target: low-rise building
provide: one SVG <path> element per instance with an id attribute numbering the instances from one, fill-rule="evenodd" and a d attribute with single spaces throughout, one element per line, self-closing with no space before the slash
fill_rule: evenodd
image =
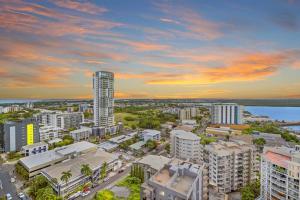
<path id="1" fill-rule="evenodd" d="M 99 149 L 95 150 L 85 153 L 84 155 L 80 155 L 60 163 L 54 165 L 42 170 L 41 174 L 46 177 L 49 181 L 52 188 L 56 191 L 59 196 L 65 196 L 79 187 L 92 180 L 95 182 L 99 181 L 102 166 L 106 162 L 106 172 L 114 171 L 120 168 L 122 163 L 117 156 Z M 82 174 L 81 171 L 82 166 L 88 164 L 92 171 L 92 176 L 88 177 Z M 62 172 L 70 171 L 72 175 L 68 182 L 64 182 L 61 180 Z"/>
<path id="2" fill-rule="evenodd" d="M 187 132 L 182 130 L 174 130 L 170 132 L 170 138 L 171 136 L 170 142 L 171 154 L 177 158 L 184 160 L 189 160 L 197 162 L 200 160 L 200 137 L 199 137 L 195 134 L 191 132 Z"/>
<path id="3" fill-rule="evenodd" d="M 122 135 L 109 139 L 109 141 L 116 144 L 120 144 L 132 139 L 139 133 L 136 132 L 134 132 L 126 135 Z"/>
<path id="4" fill-rule="evenodd" d="M 43 153 L 44 152 L 48 151 L 48 144 L 44 142 L 38 142 L 40 143 L 35 143 L 31 145 L 27 145 L 22 147 L 22 152 L 25 156 L 29 156 Z"/>
<path id="5" fill-rule="evenodd" d="M 153 200 L 157 199 L 164 200 L 204 200 L 208 199 L 207 191 L 208 179 L 207 174 L 207 170 L 204 165 L 200 165 L 182 161 L 177 159 L 174 159 L 160 169 L 150 178 L 142 184 L 141 189 L 141 200 Z"/>
<path id="6" fill-rule="evenodd" d="M 142 159 L 138 160 L 135 164 L 142 168 L 144 172 L 144 181 L 146 181 L 150 179 L 150 178 L 167 164 L 171 161 L 171 159 L 163 156 L 153 155 L 146 155 L 148 156 L 144 156 Z"/>
<path id="7" fill-rule="evenodd" d="M 70 134 L 75 141 L 88 140 L 89 138 L 92 134 L 92 128 L 86 127 L 81 127 L 81 128 L 70 132 Z"/>
<path id="8" fill-rule="evenodd" d="M 83 142 L 80 142 L 69 145 L 62 147 L 56 148 L 52 150 L 47 151 L 37 155 L 34 155 L 26 157 L 20 159 L 19 162 L 26 170 L 28 173 L 30 178 L 40 173 L 42 169 L 43 169 L 56 164 L 63 161 L 75 156 L 92 151 L 97 149 L 97 145 L 85 141 L 81 141 Z"/>
<path id="9" fill-rule="evenodd" d="M 260 178 L 261 187 L 260 194 L 261 192 L 260 199 L 263 200 L 283 199 L 296 200 L 300 200 L 300 155 L 299 148 L 295 149 L 284 147 L 268 147 L 264 149 L 264 152 L 261 157 L 261 161 Z"/>
<path id="10" fill-rule="evenodd" d="M 160 131 L 149 129 L 144 130 L 142 131 L 143 139 L 146 143 L 148 140 L 159 141 L 160 141 L 160 137 L 161 133 Z"/>
<path id="11" fill-rule="evenodd" d="M 104 151 L 111 152 L 115 151 L 119 146 L 118 144 L 113 143 L 109 141 L 107 141 L 99 144 L 99 148 L 103 149 Z"/>

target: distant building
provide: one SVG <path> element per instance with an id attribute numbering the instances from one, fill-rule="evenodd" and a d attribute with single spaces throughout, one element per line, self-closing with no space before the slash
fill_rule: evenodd
<path id="1" fill-rule="evenodd" d="M 90 104 L 84 103 L 82 104 L 80 104 L 79 107 L 79 112 L 84 112 L 82 113 L 88 112 L 89 113 L 93 113 L 93 108 Z"/>
<path id="2" fill-rule="evenodd" d="M 101 71 L 99 71 L 94 73 L 93 79 L 94 99 L 94 120 L 95 126 L 106 127 L 110 127 L 114 125 L 114 116 L 113 112 L 114 108 L 114 74 L 111 72 Z"/>
<path id="3" fill-rule="evenodd" d="M 160 141 L 160 136 L 161 132 L 156 130 L 146 129 L 147 130 L 143 130 L 142 133 L 144 142 L 147 142 L 148 140 L 159 141 Z"/>
<path id="4" fill-rule="evenodd" d="M 243 106 L 237 105 L 239 104 L 228 103 L 226 103 L 221 104 L 213 104 L 211 108 L 211 120 L 212 124 L 243 124 Z"/>
<path id="5" fill-rule="evenodd" d="M 92 128 L 86 127 L 81 127 L 81 128 L 70 132 L 70 134 L 75 141 L 88 140 L 89 138 L 92 134 Z"/>
<path id="6" fill-rule="evenodd" d="M 208 198 L 207 192 L 208 192 L 207 186 L 208 184 L 207 170 L 204 165 L 193 164 L 193 163 L 182 161 L 177 159 L 173 159 L 168 163 L 164 165 L 157 172 L 142 184 L 141 189 L 141 195 L 140 199 L 145 200 L 153 200 L 157 199 L 164 200 L 207 200 Z M 150 167 L 152 170 L 151 163 L 150 166 L 147 162 L 146 167 Z M 159 165 L 160 168 L 161 164 L 157 163 L 155 165 Z"/>
<path id="7" fill-rule="evenodd" d="M 35 115 L 38 122 L 40 126 L 51 126 L 55 128 L 57 127 L 57 115 L 62 112 L 59 112 L 47 110 L 42 110 L 41 112 Z"/>
<path id="8" fill-rule="evenodd" d="M 260 193 L 261 191 L 260 199 L 263 200 L 284 199 L 295 200 L 299 200 L 300 198 L 300 154 L 299 150 L 294 149 L 285 147 L 268 147 L 264 149 L 264 152 L 261 158 L 261 166 L 260 173 L 261 181 L 260 179 L 261 187 Z"/>
<path id="9" fill-rule="evenodd" d="M 181 121 L 184 120 L 190 120 L 196 117 L 201 115 L 200 109 L 196 107 L 187 107 L 189 108 L 184 108 L 179 111 L 179 118 Z"/>
<path id="10" fill-rule="evenodd" d="M 0 122 L 0 149 L 2 149 L 2 151 L 7 152 L 19 151 L 21 150 L 23 146 L 30 145 L 35 143 L 40 142 L 39 129 L 39 128 L 38 124 L 36 120 L 32 118 L 28 118 L 26 119 L 22 119 L 15 121 L 10 121 L 4 122 L 2 125 Z"/>
<path id="11" fill-rule="evenodd" d="M 48 151 L 48 144 L 44 142 L 38 142 L 40 143 L 36 143 L 29 145 L 23 146 L 22 148 L 22 152 L 25 156 L 29 156 L 38 154 Z"/>
<path id="12" fill-rule="evenodd" d="M 62 113 L 57 115 L 57 127 L 61 128 L 65 130 L 67 130 L 71 128 L 79 128 L 81 123 L 84 121 L 84 117 L 83 113 L 79 112 L 76 112 L 72 113 Z"/>
<path id="13" fill-rule="evenodd" d="M 218 192 L 226 194 L 240 189 L 257 178 L 256 174 L 259 170 L 259 163 L 257 159 L 258 153 L 254 145 L 251 145 L 241 141 L 233 141 L 227 142 L 223 141 L 219 141 L 208 145 L 202 146 L 201 151 L 202 155 L 201 157 L 204 162 L 208 163 L 209 169 L 209 176 L 210 184 L 216 187 Z"/>
<path id="14" fill-rule="evenodd" d="M 170 142 L 171 154 L 177 158 L 184 160 L 199 161 L 200 159 L 200 139 L 198 136 L 191 132 L 187 132 L 182 130 L 174 130 L 170 132 Z"/>

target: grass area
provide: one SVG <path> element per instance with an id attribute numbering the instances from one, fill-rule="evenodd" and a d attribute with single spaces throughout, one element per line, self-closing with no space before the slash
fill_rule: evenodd
<path id="1" fill-rule="evenodd" d="M 216 142 L 217 141 L 217 137 L 209 137 L 203 134 L 200 134 L 199 136 L 201 139 L 200 143 L 204 145 L 209 144 L 213 142 Z"/>
<path id="2" fill-rule="evenodd" d="M 139 200 L 140 198 L 140 193 L 141 183 L 140 179 L 136 178 L 137 177 L 132 177 L 128 176 L 117 184 L 117 186 L 121 187 L 125 187 L 129 189 L 131 192 L 128 198 L 128 200 Z"/>
<path id="3" fill-rule="evenodd" d="M 18 160 L 24 156 L 19 152 L 9 152 L 7 155 L 7 160 L 10 161 L 14 161 Z"/>
<path id="4" fill-rule="evenodd" d="M 138 116 L 137 114 L 125 113 L 115 113 L 115 121 L 119 121 L 122 122 L 125 127 L 133 128 L 131 127 L 133 126 L 137 127 L 139 120 L 138 121 Z"/>
<path id="5" fill-rule="evenodd" d="M 14 112 L 4 113 L 0 114 L 0 123 L 3 123 L 7 121 L 18 121 L 24 118 L 29 118 L 33 116 L 33 114 L 35 114 L 39 112 L 39 111 L 27 109 L 28 110 L 23 109 L 25 110 Z"/>

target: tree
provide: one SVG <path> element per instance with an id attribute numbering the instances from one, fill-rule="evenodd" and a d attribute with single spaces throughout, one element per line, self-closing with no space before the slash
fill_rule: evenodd
<path id="1" fill-rule="evenodd" d="M 107 189 L 106 189 L 104 190 L 103 190 L 99 192 L 96 194 L 96 198 L 94 199 L 99 200 L 116 200 L 115 196 L 113 192 Z"/>
<path id="2" fill-rule="evenodd" d="M 170 153 L 170 144 L 168 142 L 165 146 L 165 150 L 166 150 L 169 155 Z"/>
<path id="3" fill-rule="evenodd" d="M 229 133 L 228 135 L 227 133 L 225 136 L 226 141 L 229 141 L 230 137 Z"/>
<path id="4" fill-rule="evenodd" d="M 102 176 L 99 178 L 104 179 L 106 177 L 107 165 L 107 164 L 108 163 L 104 162 L 101 168 L 100 176 Z"/>
<path id="5" fill-rule="evenodd" d="M 37 197 L 38 192 L 39 190 L 48 186 L 49 186 L 48 180 L 43 176 L 41 175 L 36 176 L 30 183 L 29 194 L 29 195 L 34 198 Z"/>
<path id="6" fill-rule="evenodd" d="M 62 172 L 61 181 L 65 182 L 67 184 L 69 180 L 72 176 L 71 170 L 64 172 Z"/>
<path id="7" fill-rule="evenodd" d="M 36 200 L 56 200 L 57 198 L 53 191 L 53 189 L 49 186 L 43 188 L 38 190 L 37 193 Z"/>
<path id="8" fill-rule="evenodd" d="M 146 143 L 146 146 L 150 149 L 154 149 L 158 146 L 157 145 L 156 141 L 152 140 L 148 140 Z"/>
<path id="9" fill-rule="evenodd" d="M 241 189 L 242 200 L 252 200 L 256 198 L 260 195 L 260 182 L 261 181 L 257 180 L 256 181 L 251 183 L 247 185 Z"/>
<path id="10" fill-rule="evenodd" d="M 260 146 L 262 146 L 266 144 L 266 140 L 263 138 L 258 138 L 253 140 L 253 144 Z"/>
<path id="11" fill-rule="evenodd" d="M 81 167 L 81 172 L 84 176 L 89 177 L 91 176 L 93 172 L 91 168 L 90 169 L 89 164 L 82 164 Z M 92 183 L 93 181 L 93 179 L 91 178 Z"/>

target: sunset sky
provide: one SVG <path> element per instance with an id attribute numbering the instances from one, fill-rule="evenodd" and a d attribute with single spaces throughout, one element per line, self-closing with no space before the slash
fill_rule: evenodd
<path id="1" fill-rule="evenodd" d="M 300 0 L 240 0 L 236 1 L 224 0 L 182 0 L 174 1 L 170 0 L 160 1 L 124 0 L 74 1 L 68 0 L 38 1 L 0 0 L 0 98 L 92 98 L 92 75 L 94 71 L 107 70 L 115 73 L 115 97 L 120 98 L 300 98 Z"/>

